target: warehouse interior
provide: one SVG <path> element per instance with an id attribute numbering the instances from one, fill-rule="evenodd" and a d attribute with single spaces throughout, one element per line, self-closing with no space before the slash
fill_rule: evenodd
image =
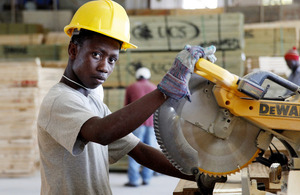
<path id="1" fill-rule="evenodd" d="M 256 71 L 269 71 L 285 79 L 292 73 L 285 61 L 284 54 L 295 46 L 299 53 L 300 33 L 300 0 L 172 0 L 114 0 L 125 8 L 130 20 L 131 42 L 139 47 L 135 50 L 120 51 L 119 59 L 113 73 L 103 85 L 104 93 L 103 101 L 113 113 L 123 107 L 126 87 L 135 81 L 135 70 L 140 64 L 150 69 L 152 74 L 151 81 L 157 85 L 172 65 L 173 61 L 177 54 L 186 44 L 206 47 L 214 44 L 217 49 L 215 54 L 217 58 L 215 64 L 235 75 L 242 77 Z M 67 50 L 70 39 L 64 32 L 64 26 L 68 25 L 77 9 L 90 0 L 1 0 L 0 5 L 0 103 L 1 120 L 0 128 L 0 194 L 40 194 L 40 165 L 36 131 L 36 123 L 41 101 L 50 88 L 60 80 L 69 59 Z M 113 194 L 168 194 L 179 195 L 197 193 L 197 186 L 195 182 L 189 182 L 163 175 L 154 176 L 149 185 L 135 188 L 130 188 L 123 186 L 127 179 L 128 156 L 110 166 L 110 180 Z M 270 177 L 275 171 L 260 163 L 255 162 L 246 167 L 249 180 L 264 186 L 259 189 L 272 194 L 291 194 L 287 190 L 299 191 L 299 186 L 290 184 L 288 190 L 286 184 L 287 176 L 285 172 L 278 169 L 274 170 L 283 174 L 274 183 Z M 233 174 L 229 173 L 231 177 L 227 185 L 219 184 L 215 186 L 214 194 L 243 194 L 242 178 L 244 173 L 242 169 Z M 274 149 L 287 156 L 292 155 L 278 138 L 273 137 L 272 143 Z M 280 94 L 285 90 L 281 85 L 271 84 L 267 86 L 269 97 Z M 269 156 L 273 153 L 271 147 L 267 147 L 264 155 Z M 299 182 L 299 173 L 292 176 L 293 181 Z M 297 163 L 300 169 L 300 162 L 291 157 L 287 157 Z M 299 152 L 300 139 L 295 145 Z M 293 135 L 297 137 L 300 131 L 295 130 Z M 293 103 L 298 109 L 299 103 Z"/>

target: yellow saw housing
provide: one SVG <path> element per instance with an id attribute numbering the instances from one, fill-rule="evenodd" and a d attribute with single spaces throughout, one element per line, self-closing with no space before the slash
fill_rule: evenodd
<path id="1" fill-rule="evenodd" d="M 239 171 L 250 164 L 258 156 L 261 151 L 265 151 L 268 147 L 274 135 L 275 136 L 291 146 L 294 154 L 298 154 L 298 148 L 300 148 L 300 113 L 299 86 L 292 83 L 270 72 L 264 71 L 259 71 L 240 77 L 204 59 L 200 59 L 195 65 L 195 69 L 189 84 L 192 102 L 189 102 L 184 99 L 177 101 L 169 99 L 155 112 L 154 117 L 155 130 L 158 142 L 170 162 L 182 172 L 188 174 L 192 174 L 192 170 L 196 168 L 203 173 L 214 176 L 225 176 Z M 285 97 L 264 98 L 268 89 L 263 88 L 262 84 L 266 78 L 292 91 L 292 95 Z"/>

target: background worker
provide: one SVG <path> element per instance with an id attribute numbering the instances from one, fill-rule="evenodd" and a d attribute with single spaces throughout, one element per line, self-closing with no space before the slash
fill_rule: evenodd
<path id="1" fill-rule="evenodd" d="M 296 48 L 297 47 L 294 47 L 288 51 L 284 56 L 287 66 L 290 68 L 291 72 L 291 73 L 288 78 L 288 80 L 298 85 L 300 85 L 300 71 L 299 54 Z M 287 90 L 286 94 L 292 92 L 289 90 Z"/>
<path id="2" fill-rule="evenodd" d="M 41 166 L 41 194 L 95 194 L 107 195 L 112 194 L 109 182 L 109 164 L 114 163 L 127 154 L 144 166 L 166 175 L 200 182 L 201 189 L 206 189 L 202 186 L 205 175 L 196 176 L 183 174 L 170 163 L 161 151 L 143 143 L 131 133 L 137 128 L 148 118 L 169 98 L 178 99 L 190 97 L 188 83 L 196 62 L 201 58 L 214 58 L 215 47 L 203 48 L 199 46 L 186 46 L 176 57 L 173 64 L 156 89 L 138 100 L 111 114 L 109 108 L 95 94 L 93 90 L 102 85 L 113 71 L 121 49 L 137 48 L 130 41 L 130 34 L 129 19 L 123 7 L 110 0 L 88 1 L 80 7 L 64 30 L 71 38 L 68 48 L 69 59 L 63 75 L 59 83 L 53 86 L 43 99 L 40 109 L 37 122 L 37 129 Z"/>
<path id="3" fill-rule="evenodd" d="M 125 96 L 125 100 L 124 104 L 127 105 L 139 99 L 145 95 L 153 91 L 157 88 L 154 84 L 150 82 L 151 74 L 150 70 L 145 67 L 141 67 L 137 69 L 135 74 L 136 82 L 130 85 L 126 89 Z M 141 176 L 142 180 L 142 185 L 146 185 L 149 184 L 151 178 L 152 178 L 154 171 L 146 167 L 140 167 L 142 166 L 133 159 L 134 158 L 129 157 L 128 162 L 128 176 L 129 182 L 125 184 L 125 186 L 136 187 L 140 185 L 139 181 Z M 144 143 L 148 145 L 153 147 L 157 147 L 157 143 L 154 130 L 153 123 L 153 115 L 151 115 L 146 121 L 132 133 Z"/>

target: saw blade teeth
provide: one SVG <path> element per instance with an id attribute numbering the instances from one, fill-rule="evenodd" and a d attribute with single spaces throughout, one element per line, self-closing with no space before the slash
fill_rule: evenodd
<path id="1" fill-rule="evenodd" d="M 155 112 L 153 117 L 154 125 L 154 129 L 157 141 L 160 146 L 161 150 L 165 156 L 174 167 L 179 170 L 182 171 L 183 169 L 180 165 L 176 163 L 170 154 L 168 153 L 166 148 L 165 147 L 163 143 L 163 141 L 160 135 L 158 121 L 158 117 L 159 113 L 157 109 L 156 112 Z"/>

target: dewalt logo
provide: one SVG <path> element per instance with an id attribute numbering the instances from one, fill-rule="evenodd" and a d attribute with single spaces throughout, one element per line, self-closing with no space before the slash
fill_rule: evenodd
<path id="1" fill-rule="evenodd" d="M 300 106 L 295 104 L 291 104 L 275 103 L 271 103 L 265 104 L 267 103 L 262 103 L 260 104 L 259 115 L 266 116 L 282 117 L 297 118 L 300 116 Z"/>

